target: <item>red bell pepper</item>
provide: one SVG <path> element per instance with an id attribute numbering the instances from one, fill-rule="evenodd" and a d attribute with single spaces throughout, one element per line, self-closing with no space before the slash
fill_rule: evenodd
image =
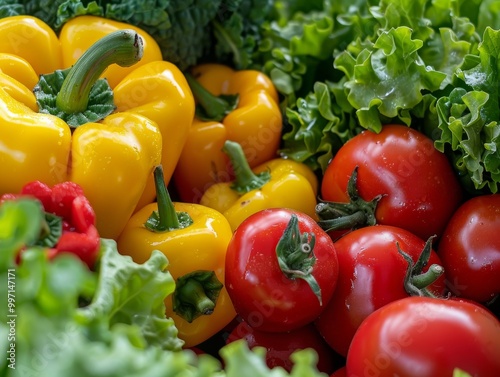
<path id="1" fill-rule="evenodd" d="M 68 252 L 76 255 L 92 269 L 96 261 L 100 244 L 100 237 L 96 227 L 96 217 L 93 209 L 80 186 L 73 182 L 63 182 L 55 185 L 51 188 L 43 182 L 35 181 L 26 184 L 18 194 L 5 194 L 0 197 L 0 202 L 28 196 L 38 199 L 44 208 L 46 225 L 39 238 L 37 244 L 48 248 L 48 257 L 52 258 L 61 253 Z"/>

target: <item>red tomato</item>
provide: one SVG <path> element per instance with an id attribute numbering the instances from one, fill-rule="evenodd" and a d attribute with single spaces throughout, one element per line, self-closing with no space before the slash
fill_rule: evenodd
<path id="1" fill-rule="evenodd" d="M 352 341 L 346 361 L 347 377 L 366 376 L 391 377 L 395 376 L 416 377 L 452 377 L 454 368 L 459 368 L 473 376 L 480 377 L 491 377 L 500 376 L 500 322 L 487 310 L 470 302 L 422 297 L 408 297 L 388 304 L 372 314 L 361 324 Z"/>
<path id="2" fill-rule="evenodd" d="M 449 219 L 462 200 L 463 191 L 451 165 L 446 156 L 434 148 L 433 141 L 420 132 L 403 125 L 385 125 L 379 134 L 367 130 L 362 132 L 345 143 L 338 151 L 327 168 L 322 181 L 321 192 L 322 200 L 334 202 L 349 202 L 347 191 L 347 184 L 354 170 L 358 167 L 357 187 L 360 197 L 366 201 L 370 201 L 382 194 L 375 211 L 375 219 L 378 224 L 397 226 L 408 230 L 425 240 L 434 235 L 441 235 Z"/>
<path id="3" fill-rule="evenodd" d="M 390 226 L 376 225 L 355 230 L 347 234 L 335 242 L 339 266 L 339 276 L 334 294 L 328 304 L 315 322 L 318 329 L 325 339 L 335 351 L 341 355 L 346 356 L 350 342 L 362 321 L 375 310 L 395 300 L 400 299 L 409 295 L 405 288 L 405 277 L 409 264 L 399 252 L 396 244 L 416 262 L 421 254 L 426 243 L 418 237 L 404 229 Z M 444 294 L 445 288 L 445 278 L 443 273 L 429 288 L 435 295 Z M 427 271 L 430 265 L 441 263 L 435 251 L 430 248 L 430 255 L 427 263 L 423 270 Z"/>
<path id="4" fill-rule="evenodd" d="M 500 229 L 500 194 L 494 194 L 475 197 L 465 202 L 453 215 L 446 228 L 439 244 L 438 251 L 449 280 L 448 285 L 452 294 L 484 303 L 490 300 L 500 293 L 500 238 L 498 233 Z"/>
<path id="5" fill-rule="evenodd" d="M 338 262 L 333 242 L 326 232 L 321 229 L 315 220 L 303 213 L 283 208 L 274 208 L 261 211 L 248 217 L 235 231 L 227 249 L 225 271 L 225 284 L 236 311 L 250 326 L 262 331 L 280 332 L 293 330 L 313 321 L 319 314 L 332 295 L 335 288 L 338 275 Z M 320 291 L 318 296 L 313 292 L 314 282 L 310 285 L 306 279 L 313 279 Z M 314 246 L 311 242 L 314 235 Z"/>
<path id="6" fill-rule="evenodd" d="M 293 352 L 308 348 L 313 349 L 316 353 L 318 359 L 317 368 L 320 371 L 328 374 L 338 367 L 335 362 L 340 363 L 340 359 L 327 344 L 312 324 L 308 324 L 298 329 L 287 332 L 283 332 L 273 333 L 260 331 L 253 328 L 245 322 L 240 322 L 229 335 L 227 339 L 227 344 L 239 339 L 245 339 L 250 349 L 257 346 L 266 348 L 266 362 L 269 368 L 273 368 L 279 366 L 290 372 L 294 363 L 290 357 Z"/>
<path id="7" fill-rule="evenodd" d="M 331 377 L 345 377 L 347 376 L 346 367 L 344 366 L 338 369 L 329 376 Z"/>

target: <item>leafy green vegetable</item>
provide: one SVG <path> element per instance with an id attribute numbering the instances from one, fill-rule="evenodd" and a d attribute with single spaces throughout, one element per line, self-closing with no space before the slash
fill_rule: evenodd
<path id="1" fill-rule="evenodd" d="M 260 41 L 260 26 L 265 20 L 272 7 L 272 0 L 234 0 L 232 1 L 223 1 L 219 10 L 218 15 L 211 23 L 213 30 L 214 41 L 213 52 L 213 58 L 219 62 L 228 64 L 238 69 L 246 68 L 251 64 L 253 51 L 256 49 Z"/>
<path id="2" fill-rule="evenodd" d="M 423 45 L 423 41 L 416 39 L 412 39 L 413 30 L 407 27 L 402 26 L 397 28 L 392 28 L 387 31 L 382 31 L 370 49 L 366 48 L 355 59 L 346 53 L 341 53 L 335 61 L 335 67 L 345 72 L 348 80 L 344 84 L 347 89 L 349 102 L 357 109 L 356 114 L 360 123 L 364 128 L 379 132 L 382 126 L 380 115 L 390 119 L 396 118 L 409 125 L 411 124 L 410 110 L 422 101 L 422 90 L 434 91 L 439 89 L 446 76 L 444 73 L 430 69 L 416 53 Z"/>
<path id="3" fill-rule="evenodd" d="M 5 270 L 14 265 L 14 256 L 17 251 L 26 244 L 32 244 L 38 239 L 44 216 L 40 202 L 32 200 L 20 200 L 16 201 L 6 201 L 0 208 L 0 269 Z"/>
<path id="4" fill-rule="evenodd" d="M 262 41 L 252 56 L 251 64 L 269 75 L 283 98 L 285 117 L 281 155 L 305 162 L 321 174 L 340 146 L 362 130 L 380 131 L 383 124 L 392 123 L 405 124 L 420 130 L 435 140 L 436 147 L 450 158 L 465 187 L 472 193 L 497 192 L 500 179 L 499 132 L 499 105 L 497 84 L 499 64 L 500 35 L 493 27 L 500 27 L 500 22 L 492 10 L 500 9 L 500 1 L 488 0 L 406 0 L 348 1 L 333 2 L 293 1 L 288 7 L 285 1 L 275 1 L 272 15 L 261 27 Z"/>
<path id="5" fill-rule="evenodd" d="M 95 348 L 98 353 L 107 349 L 112 350 L 117 340 L 128 341 L 132 347 L 144 350 L 153 346 L 161 350 L 180 350 L 183 343 L 177 336 L 177 330 L 172 319 L 165 317 L 164 299 L 175 289 L 175 282 L 168 271 L 166 257 L 157 250 L 144 265 L 135 264 L 130 257 L 119 254 L 114 240 L 101 239 L 99 272 L 92 272 L 74 254 L 63 254 L 49 261 L 46 248 L 30 245 L 38 236 L 42 228 L 43 211 L 39 201 L 28 199 L 3 202 L 0 208 L 0 220 L 6 232 L 1 234 L 0 240 L 2 260 L 10 263 L 1 263 L 0 276 L 4 282 L 9 282 L 8 292 L 2 289 L 1 302 L 13 305 L 1 305 L 1 312 L 8 321 L 2 322 L 2 333 L 6 331 L 14 337 L 2 337 L 2 349 L 14 349 L 14 361 L 2 360 L 2 369 L 15 366 L 18 371 L 38 376 L 46 368 L 58 368 L 71 362 L 71 354 L 79 349 Z M 19 264 L 14 263 L 17 253 L 23 248 Z"/>
<path id="6" fill-rule="evenodd" d="M 0 5 L 0 18 L 18 15 L 24 11 L 24 8 L 22 4 L 15 0 L 4 0 Z"/>
<path id="7" fill-rule="evenodd" d="M 168 263 L 164 254 L 159 251 L 155 250 L 148 261 L 141 265 L 136 264 L 129 256 L 123 256 L 116 251 L 116 242 L 102 238 L 101 243 L 104 250 L 99 266 L 99 283 L 92 301 L 89 305 L 79 309 L 76 314 L 79 320 L 88 326 L 111 328 L 116 324 L 122 324 L 135 325 L 141 332 L 148 344 L 156 344 L 165 349 L 178 349 L 182 348 L 182 343 L 177 337 L 177 331 L 171 318 L 165 318 L 165 310 L 164 299 L 174 291 L 175 285 L 171 276 L 166 270 Z"/>
<path id="8" fill-rule="evenodd" d="M 176 64 L 180 69 L 185 70 L 203 60 L 214 59 L 225 60 L 236 66 L 242 66 L 247 64 L 249 54 L 254 50 L 260 37 L 259 26 L 271 8 L 272 0 L 150 0 L 146 1 L 128 0 L 87 1 L 83 0 L 34 0 L 16 1 L 8 0 L 6 4 L 0 6 L 0 18 L 14 15 L 27 14 L 40 18 L 57 31 L 69 20 L 80 15 L 90 15 L 99 16 L 135 25 L 150 34 L 160 46 L 164 59 Z"/>
<path id="9" fill-rule="evenodd" d="M 493 83 L 498 69 L 496 49 L 500 38 L 496 30 L 500 28 L 500 0 L 345 0 L 333 1 L 311 0 L 164 0 L 140 2 L 136 0 L 91 2 L 78 0 L 54 1 L 7 1 L 0 8 L 0 17 L 24 12 L 41 17 L 56 29 L 67 20 L 80 14 L 96 14 L 137 25 L 151 34 L 160 43 L 165 59 L 176 63 L 183 71 L 200 62 L 215 61 L 243 69 L 250 68 L 261 70 L 270 76 L 281 96 L 285 118 L 280 154 L 304 162 L 321 174 L 340 146 L 359 132 L 366 129 L 378 132 L 384 123 L 400 123 L 421 130 L 434 140 L 437 148 L 450 157 L 465 187 L 472 193 L 497 192 L 500 178 L 498 148 L 499 116 L 491 111 L 498 103 L 497 87 Z"/>
<path id="10" fill-rule="evenodd" d="M 436 142 L 436 147 L 443 152 L 447 145 L 452 148 L 455 165 L 466 183 L 471 181 L 474 189 L 479 190 L 486 188 L 488 192 L 497 193 L 500 180 L 500 139 L 499 110 L 500 102 L 498 86 L 500 63 L 500 32 L 487 27 L 484 33 L 478 55 L 468 56 L 460 70 L 455 73 L 453 84 L 454 88 L 448 96 L 440 97 L 437 102 L 438 113 L 442 135 Z"/>
<path id="11" fill-rule="evenodd" d="M 0 376 L 72 377 L 174 377 L 225 377 L 285 376 L 326 377 L 316 370 L 317 355 L 310 349 L 298 352 L 294 356 L 295 366 L 291 374 L 280 368 L 271 370 L 267 367 L 262 349 L 251 352 L 243 339 L 221 349 L 225 370 L 220 361 L 209 355 L 196 356 L 191 350 L 181 350 L 183 343 L 178 337 L 173 321 L 165 316 L 164 298 L 173 293 L 176 284 L 167 269 L 167 257 L 155 250 L 148 261 L 141 265 L 134 263 L 130 257 L 119 254 L 114 240 L 101 239 L 100 257 L 97 271 L 92 271 L 73 254 L 61 254 L 50 261 L 46 248 L 28 245 L 38 238 L 42 225 L 43 211 L 39 202 L 28 198 L 0 203 L 0 278 L 8 287 L 0 291 L 0 314 L 5 320 L 0 325 L 0 349 L 6 357 L 0 358 Z M 20 249 L 24 249 L 17 265 L 14 261 Z"/>

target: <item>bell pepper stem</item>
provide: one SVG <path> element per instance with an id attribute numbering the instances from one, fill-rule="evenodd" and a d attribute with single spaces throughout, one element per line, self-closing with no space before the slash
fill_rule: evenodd
<path id="1" fill-rule="evenodd" d="M 203 315 L 208 315 L 212 314 L 215 307 L 215 303 L 206 295 L 202 284 L 194 279 L 188 279 L 186 284 L 182 285 L 176 293 L 181 300 L 185 303 L 192 305 L 197 311 Z"/>
<path id="2" fill-rule="evenodd" d="M 204 113 L 203 118 L 209 120 L 220 121 L 237 106 L 238 98 L 237 96 L 216 96 L 211 93 L 205 88 L 189 73 L 185 73 L 185 77 L 198 104 L 202 109 Z"/>
<path id="3" fill-rule="evenodd" d="M 193 224 L 193 220 L 187 212 L 177 212 L 169 193 L 164 178 L 163 169 L 161 165 L 157 165 L 154 170 L 154 179 L 157 201 L 157 210 L 153 211 L 147 220 L 144 225 L 147 229 L 153 232 L 163 232 L 185 228 Z"/>
<path id="4" fill-rule="evenodd" d="M 196 270 L 180 277 L 176 281 L 176 288 L 172 296 L 173 309 L 176 314 L 190 323 L 200 316 L 212 314 L 215 308 L 218 297 L 223 286 L 214 271 L 208 270 Z"/>
<path id="5" fill-rule="evenodd" d="M 161 229 L 177 229 L 181 226 L 172 200 L 166 186 L 164 179 L 163 169 L 161 165 L 155 167 L 154 173 L 154 177 L 157 199 L 159 220 L 158 227 Z"/>
<path id="6" fill-rule="evenodd" d="M 261 188 L 264 185 L 270 180 L 270 175 L 268 171 L 265 171 L 259 174 L 255 174 L 252 170 L 246 158 L 243 150 L 240 144 L 231 140 L 227 140 L 224 144 L 222 150 L 229 158 L 235 175 L 235 179 L 231 188 L 240 193 L 245 193 L 255 189 Z"/>
<path id="7" fill-rule="evenodd" d="M 84 111 L 87 107 L 91 88 L 108 66 L 112 64 L 117 64 L 123 67 L 131 66 L 139 61 L 143 55 L 143 43 L 142 39 L 137 32 L 129 29 L 124 29 L 109 34 L 99 40 L 83 53 L 71 69 L 64 81 L 61 89 L 56 98 L 56 104 L 58 108 L 67 113 L 75 113 Z"/>

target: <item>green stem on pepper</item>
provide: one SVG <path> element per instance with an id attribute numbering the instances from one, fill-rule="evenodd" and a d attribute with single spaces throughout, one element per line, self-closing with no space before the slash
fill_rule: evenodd
<path id="1" fill-rule="evenodd" d="M 222 151 L 229 157 L 235 177 L 231 187 L 232 189 L 241 194 L 260 188 L 268 182 L 271 177 L 269 171 L 264 171 L 256 175 L 252 170 L 239 143 L 233 141 L 227 140 L 224 144 Z"/>
<path id="2" fill-rule="evenodd" d="M 123 67 L 131 66 L 138 62 L 143 56 L 143 44 L 142 39 L 135 31 L 128 29 L 113 32 L 107 35 L 98 41 L 85 51 L 70 70 L 57 96 L 56 101 L 57 107 L 68 113 L 74 113 L 84 111 L 87 107 L 88 101 L 91 88 L 108 66 L 112 64 L 117 64 Z"/>
<path id="3" fill-rule="evenodd" d="M 157 204 L 158 210 L 153 212 L 145 223 L 145 227 L 151 231 L 157 232 L 161 232 L 184 228 L 192 224 L 193 221 L 187 212 L 176 212 L 174 204 L 167 189 L 164 179 L 163 169 L 161 165 L 155 166 L 154 174 L 154 178 L 157 200 Z"/>
<path id="4" fill-rule="evenodd" d="M 103 119 L 114 111 L 116 107 L 114 103 L 113 92 L 106 79 L 98 79 L 108 66 L 112 64 L 117 64 L 124 67 L 130 66 L 138 62 L 143 57 L 143 40 L 134 30 L 126 29 L 112 32 L 96 42 L 86 50 L 71 68 L 60 70 L 40 76 L 40 79 L 33 91 L 35 95 L 40 112 L 52 114 L 62 119 L 72 128 L 91 122 L 96 122 Z"/>
<path id="5" fill-rule="evenodd" d="M 173 309 L 175 313 L 183 318 L 190 323 L 201 315 L 209 315 L 213 313 L 219 295 L 223 285 L 218 279 L 214 271 L 198 270 L 187 274 L 177 279 L 176 284 L 176 288 L 172 296 L 173 305 Z"/>
<path id="6" fill-rule="evenodd" d="M 209 299 L 206 295 L 204 291 L 203 287 L 201 283 L 193 279 L 189 279 L 188 282 L 175 292 L 187 303 L 191 305 L 197 310 L 204 315 L 208 315 L 212 313 L 215 306 L 214 302 Z"/>
<path id="7" fill-rule="evenodd" d="M 221 121 L 228 114 L 237 107 L 239 99 L 239 95 L 223 95 L 215 96 L 206 89 L 189 73 L 185 73 L 186 79 L 197 102 L 196 110 L 196 114 L 199 119 L 206 121 Z"/>

